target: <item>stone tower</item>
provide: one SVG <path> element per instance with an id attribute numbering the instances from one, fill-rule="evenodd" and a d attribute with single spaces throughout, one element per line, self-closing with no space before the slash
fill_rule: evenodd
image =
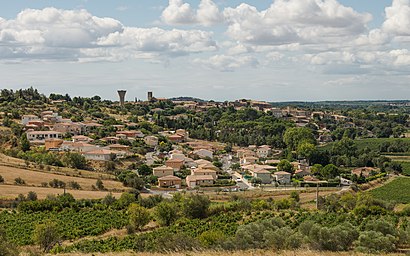
<path id="1" fill-rule="evenodd" d="M 119 90 L 117 91 L 120 99 L 120 106 L 124 106 L 125 100 L 125 98 L 126 90 Z"/>

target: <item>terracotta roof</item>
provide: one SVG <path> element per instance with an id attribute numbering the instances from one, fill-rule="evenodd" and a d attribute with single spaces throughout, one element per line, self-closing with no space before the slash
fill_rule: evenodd
<path id="1" fill-rule="evenodd" d="M 193 181 L 208 180 L 212 180 L 213 182 L 214 178 L 211 176 L 213 175 L 190 175 L 186 177 L 187 182 Z"/>
<path id="2" fill-rule="evenodd" d="M 281 171 L 273 173 L 276 175 L 276 174 L 283 175 L 292 175 L 289 173 L 284 171 Z"/>

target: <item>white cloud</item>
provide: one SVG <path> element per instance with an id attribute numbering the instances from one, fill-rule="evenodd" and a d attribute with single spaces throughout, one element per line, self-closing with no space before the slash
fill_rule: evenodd
<path id="1" fill-rule="evenodd" d="M 247 4 L 242 4 L 235 8 L 226 8 L 224 11 L 225 18 L 229 24 L 228 31 L 228 35 L 236 40 L 257 45 L 279 45 L 295 43 L 326 43 L 337 42 L 344 38 L 352 38 L 366 31 L 366 25 L 371 19 L 371 15 L 366 13 L 359 13 L 351 8 L 342 5 L 335 0 L 277 0 L 267 9 L 259 12 L 255 7 Z"/>
<path id="2" fill-rule="evenodd" d="M 230 72 L 242 67 L 250 66 L 251 67 L 256 67 L 259 63 L 255 57 L 251 56 L 235 56 L 219 55 L 215 55 L 207 59 L 196 59 L 195 58 L 194 63 L 200 64 L 211 69 L 213 69 L 225 72 Z"/>
<path id="3" fill-rule="evenodd" d="M 410 0 L 393 0 L 392 6 L 385 8 L 386 15 L 386 19 L 382 27 L 384 31 L 395 35 L 402 36 L 410 36 Z"/>
<path id="4" fill-rule="evenodd" d="M 198 30 L 166 30 L 158 28 L 147 28 L 125 27 L 117 20 L 110 18 L 102 18 L 94 16 L 85 10 L 62 10 L 54 8 L 46 8 L 41 10 L 27 9 L 18 14 L 15 20 L 0 19 L 0 57 L 4 59 L 47 59 L 76 61 L 77 60 L 119 60 L 131 58 L 146 58 L 158 56 L 175 56 L 206 51 L 215 51 L 217 47 L 216 42 L 212 40 L 212 33 Z"/>
<path id="5" fill-rule="evenodd" d="M 161 19 L 164 23 L 172 25 L 185 25 L 200 24 L 204 26 L 209 26 L 223 22 L 223 15 L 219 10 L 217 5 L 211 0 L 201 0 L 198 8 L 195 12 L 188 3 L 184 3 L 183 0 L 169 0 L 169 3 L 162 13 Z"/>
<path id="6" fill-rule="evenodd" d="M 223 21 L 223 16 L 220 12 L 217 5 L 211 0 L 201 0 L 198 11 L 197 12 L 197 19 L 200 24 L 207 26 L 209 26 L 220 23 Z"/>
<path id="7" fill-rule="evenodd" d="M 192 24 L 196 22 L 196 19 L 195 14 L 191 7 L 189 3 L 184 3 L 183 0 L 169 0 L 169 5 L 166 7 L 162 13 L 161 18 L 165 23 L 175 25 Z"/>

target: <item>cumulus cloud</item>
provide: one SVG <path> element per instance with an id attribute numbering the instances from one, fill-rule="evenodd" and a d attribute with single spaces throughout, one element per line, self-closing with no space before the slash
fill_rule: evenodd
<path id="1" fill-rule="evenodd" d="M 410 36 L 410 0 L 393 0 L 392 6 L 386 8 L 385 11 L 386 15 L 386 19 L 382 26 L 383 30 L 389 33 L 399 36 Z"/>
<path id="2" fill-rule="evenodd" d="M 16 18 L 12 20 L 0 19 L 0 56 L 4 59 L 38 59 L 93 60 L 119 60 L 129 58 L 146 58 L 156 56 L 175 56 L 206 51 L 213 51 L 217 49 L 216 43 L 212 39 L 212 33 L 198 30 L 166 30 L 158 28 L 147 28 L 125 27 L 117 20 L 110 18 L 102 18 L 94 16 L 85 10 L 62 10 L 54 8 L 46 8 L 41 10 L 27 9 L 18 14 Z"/>
<path id="3" fill-rule="evenodd" d="M 162 13 L 161 20 L 167 24 L 174 25 L 185 25 L 200 24 L 204 26 L 209 26 L 223 22 L 223 15 L 219 10 L 217 5 L 211 0 L 201 0 L 198 8 L 196 11 L 191 8 L 190 4 L 182 2 L 184 0 L 169 0 L 169 3 Z"/>
<path id="4" fill-rule="evenodd" d="M 204 66 L 208 68 L 218 70 L 224 72 L 231 72 L 239 68 L 248 66 L 252 67 L 256 67 L 259 63 L 255 57 L 251 56 L 237 56 L 219 55 L 215 55 L 207 59 L 196 59 L 195 58 L 194 63 L 203 65 Z"/>
<path id="5" fill-rule="evenodd" d="M 366 25 L 372 18 L 370 14 L 357 12 L 351 8 L 343 6 L 335 0 L 275 0 L 268 9 L 259 12 L 255 7 L 247 4 L 242 4 L 235 8 L 226 8 L 223 13 L 229 25 L 228 30 L 228 35 L 234 39 L 247 43 L 263 45 L 278 45 L 296 43 L 324 43 L 340 41 L 341 38 L 351 38 L 360 34 L 366 31 Z"/>

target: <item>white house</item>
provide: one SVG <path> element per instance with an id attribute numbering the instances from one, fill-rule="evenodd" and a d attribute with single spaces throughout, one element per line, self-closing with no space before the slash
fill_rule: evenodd
<path id="1" fill-rule="evenodd" d="M 25 126 L 26 125 L 31 121 L 41 121 L 39 117 L 35 115 L 23 115 L 21 120 L 21 124 Z"/>
<path id="2" fill-rule="evenodd" d="M 62 137 L 62 133 L 54 131 L 26 131 L 27 139 L 31 142 L 45 143 L 45 140 L 48 139 L 61 139 Z"/>
<path id="3" fill-rule="evenodd" d="M 84 157 L 88 160 L 99 161 L 108 161 L 112 160 L 112 155 L 116 153 L 112 151 L 104 149 L 97 149 L 99 150 L 95 150 L 83 153 Z"/>

